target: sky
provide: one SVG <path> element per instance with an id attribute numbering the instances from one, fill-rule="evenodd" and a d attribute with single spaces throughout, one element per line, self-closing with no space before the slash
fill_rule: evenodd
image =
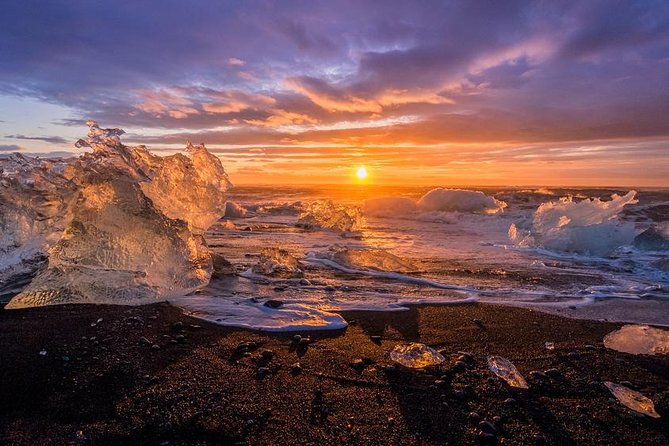
<path id="1" fill-rule="evenodd" d="M 77 153 L 73 142 L 87 133 L 83 121 L 94 118 L 104 127 L 123 127 L 126 144 L 145 144 L 158 153 L 170 154 L 185 147 L 186 142 L 203 143 L 221 158 L 234 184 L 351 183 L 358 166 L 367 166 L 370 183 L 420 185 L 669 186 L 669 4 L 666 0 L 492 1 L 365 1 L 361 0 L 299 1 L 177 1 L 24 0 L 4 2 L 0 19 L 0 154 L 11 152 L 57 156 Z"/>

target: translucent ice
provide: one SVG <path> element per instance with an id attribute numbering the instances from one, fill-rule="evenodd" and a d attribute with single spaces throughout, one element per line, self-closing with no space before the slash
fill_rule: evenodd
<path id="1" fill-rule="evenodd" d="M 376 249 L 359 249 L 335 248 L 328 253 L 330 259 L 342 265 L 356 267 L 367 268 L 380 271 L 401 272 L 408 272 L 416 270 L 416 266 L 409 261 L 401 258 L 387 251 Z"/>
<path id="2" fill-rule="evenodd" d="M 393 361 L 409 368 L 421 368 L 441 364 L 445 359 L 439 352 L 426 345 L 418 343 L 412 343 L 407 345 L 398 345 L 390 352 L 390 356 Z"/>
<path id="3" fill-rule="evenodd" d="M 293 277 L 301 275 L 302 272 L 299 264 L 296 258 L 292 256 L 289 252 L 283 249 L 275 248 L 264 248 L 261 253 L 258 263 L 252 267 L 252 271 L 256 274 L 267 275 L 277 275 Z"/>
<path id="4" fill-rule="evenodd" d="M 132 149 L 132 155 L 140 168 L 151 180 L 139 183 L 143 192 L 163 214 L 172 219 L 178 219 L 186 221 L 194 232 L 202 233 L 226 213 L 226 197 L 224 193 L 231 185 L 219 159 L 207 151 L 203 145 L 195 146 L 189 143 L 184 154 L 179 153 L 165 157 L 155 156 L 142 146 Z"/>
<path id="5" fill-rule="evenodd" d="M 65 228 L 72 219 L 72 210 L 78 196 L 78 188 L 74 183 L 62 176 L 66 162 L 25 157 L 18 153 L 0 160 L 0 284 L 10 281 L 13 277 L 34 272 L 45 259 L 48 249 L 56 243 Z"/>
<path id="6" fill-rule="evenodd" d="M 660 418 L 660 415 L 656 412 L 653 401 L 638 392 L 637 392 L 622 385 L 607 381 L 603 383 L 618 401 L 625 406 L 634 411 L 648 416 L 654 418 Z"/>
<path id="7" fill-rule="evenodd" d="M 619 329 L 608 334 L 604 338 L 604 345 L 608 348 L 626 353 L 637 354 L 646 354 L 650 355 L 659 354 L 669 354 L 669 331 L 644 325 L 625 325 Z"/>
<path id="8" fill-rule="evenodd" d="M 345 232 L 360 230 L 364 224 L 364 218 L 361 209 L 357 207 L 338 204 L 330 200 L 319 200 L 304 206 L 299 216 L 299 223 L 304 226 L 335 230 Z"/>
<path id="9" fill-rule="evenodd" d="M 510 386 L 519 388 L 528 389 L 528 384 L 512 362 L 505 358 L 500 356 L 496 356 L 488 356 L 487 360 L 489 369 L 496 375 L 506 381 Z"/>
<path id="10" fill-rule="evenodd" d="M 558 201 L 542 203 L 535 212 L 529 226 L 511 224 L 508 234 L 511 240 L 521 246 L 535 246 L 557 251 L 599 256 L 606 256 L 620 246 L 632 243 L 635 233 L 634 224 L 621 221 L 618 216 L 626 205 L 636 203 L 634 190 L 623 196 L 613 195 L 610 201 L 603 201 L 598 198 L 574 201 L 572 197 L 563 197 Z"/>
<path id="11" fill-rule="evenodd" d="M 119 137 L 124 131 L 117 129 L 101 129 L 94 121 L 89 121 L 89 136 L 76 144 L 80 147 L 89 147 L 94 150 L 63 165 L 56 174 L 57 182 L 65 182 L 73 191 L 76 201 L 66 207 L 67 218 L 63 219 L 65 230 L 52 231 L 57 241 L 48 251 L 48 263 L 22 293 L 12 299 L 6 308 L 15 308 L 65 303 L 143 303 L 186 293 L 208 282 L 212 272 L 211 257 L 202 237 L 197 235 L 224 212 L 225 189 L 229 183 L 220 162 L 202 147 L 189 147 L 189 154 L 162 158 L 154 157 L 144 147 L 130 148 L 122 145 Z M 68 189 L 59 184 L 54 190 L 54 196 L 64 197 Z M 155 181 L 157 186 L 146 186 Z M 167 200 L 168 195 L 178 199 Z"/>

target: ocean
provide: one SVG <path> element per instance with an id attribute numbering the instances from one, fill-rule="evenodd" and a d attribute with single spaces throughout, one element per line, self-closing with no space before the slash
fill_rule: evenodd
<path id="1" fill-rule="evenodd" d="M 208 231 L 205 238 L 212 251 L 227 261 L 227 274 L 217 274 L 207 287 L 173 302 L 196 316 L 225 325 L 275 331 L 342 328 L 346 324 L 339 310 L 402 311 L 414 304 L 462 304 L 478 302 L 520 306 L 577 317 L 669 325 L 669 190 L 517 188 L 442 189 L 438 188 L 349 185 L 345 186 L 298 186 L 236 187 L 230 191 L 227 215 Z"/>

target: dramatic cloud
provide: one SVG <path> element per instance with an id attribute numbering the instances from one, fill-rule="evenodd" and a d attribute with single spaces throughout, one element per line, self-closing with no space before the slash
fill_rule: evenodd
<path id="1" fill-rule="evenodd" d="M 57 136 L 46 137 L 42 136 L 41 137 L 35 136 L 13 135 L 8 135 L 4 137 L 10 139 L 28 140 L 41 141 L 46 142 L 52 144 L 65 144 L 69 142 L 64 138 Z"/>
<path id="2" fill-rule="evenodd" d="M 373 157 L 375 148 L 399 148 L 412 159 L 426 159 L 446 177 L 453 168 L 434 161 L 444 156 L 456 162 L 480 163 L 448 148 L 473 144 L 487 163 L 526 165 L 527 160 L 558 162 L 552 149 L 569 143 L 571 147 L 597 147 L 586 156 L 591 170 L 604 173 L 607 165 L 626 162 L 636 170 L 626 177 L 637 178 L 650 158 L 637 147 L 653 145 L 653 173 L 669 159 L 669 4 L 664 0 L 606 0 L 546 2 L 473 0 L 395 1 L 236 1 L 202 0 L 195 7 L 177 0 L 150 2 L 93 2 L 82 0 L 24 1 L 5 4 L 0 19 L 0 97 L 29 98 L 61 107 L 63 114 L 51 120 L 74 126 L 91 117 L 106 125 L 126 127 L 129 139 L 169 148 L 189 140 L 237 149 L 243 145 L 310 149 L 309 160 L 321 154 L 323 166 L 343 166 L 353 158 L 331 158 L 329 148 L 355 148 L 356 158 Z M 29 137 L 23 134 L 54 134 L 51 128 L 40 131 L 41 122 L 30 122 L 29 112 L 16 122 L 9 112 L 2 115 L 0 143 L 8 147 L 14 138 L 61 145 L 70 140 L 71 129 L 61 135 Z M 262 169 L 243 160 L 240 172 L 282 175 L 280 164 L 265 156 L 258 158 L 273 166 Z M 391 157 L 377 161 L 390 177 L 405 158 Z M 503 168 L 495 176 L 499 184 L 516 168 Z M 667 183 L 661 174 L 645 183 Z M 570 165 L 575 173 L 587 168 Z"/>

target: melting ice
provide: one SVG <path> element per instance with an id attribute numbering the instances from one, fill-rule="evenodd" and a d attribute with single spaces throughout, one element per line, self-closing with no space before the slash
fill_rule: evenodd
<path id="1" fill-rule="evenodd" d="M 3 163 L 2 211 L 3 225 L 3 239 L 10 239 L 2 249 L 24 264 L 27 257 L 46 254 L 48 261 L 28 286 L 10 301 L 6 308 L 14 308 L 69 303 L 143 303 L 187 293 L 209 282 L 212 271 L 211 255 L 201 234 L 225 212 L 225 192 L 229 183 L 220 161 L 202 147 L 188 146 L 186 153 L 163 157 L 154 156 L 142 146 L 131 148 L 120 143 L 121 129 L 101 129 L 94 121 L 88 121 L 89 137 L 78 142 L 77 147 L 88 147 L 93 150 L 78 158 L 55 164 L 15 157 Z M 16 266 L 2 263 L 4 274 L 12 273 Z"/>

